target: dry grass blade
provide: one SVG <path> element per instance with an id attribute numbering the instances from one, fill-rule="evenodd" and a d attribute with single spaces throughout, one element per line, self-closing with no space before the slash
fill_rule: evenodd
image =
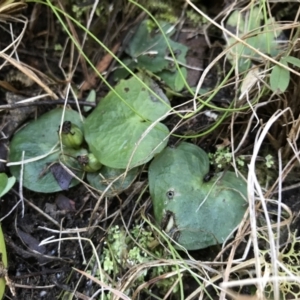
<path id="1" fill-rule="evenodd" d="M 23 73 L 25 74 L 42 88 L 48 95 L 54 99 L 58 99 L 58 96 L 44 83 L 41 80 L 36 74 L 27 67 L 22 64 L 8 55 L 4 53 L 0 52 L 0 57 L 1 57 L 5 60 L 10 63 Z"/>
<path id="2" fill-rule="evenodd" d="M 110 287 L 110 286 L 94 277 L 89 274 L 78 269 L 74 268 L 74 270 L 90 279 L 96 283 L 103 288 L 102 289 L 102 290 L 106 290 L 111 292 L 120 299 L 126 300 L 130 300 L 130 298 L 123 293 L 115 289 Z"/>
<path id="3" fill-rule="evenodd" d="M 84 81 L 80 89 L 81 94 L 82 93 L 85 91 L 95 87 L 98 78 L 98 74 L 97 73 L 93 71 L 91 74 L 88 74 L 88 78 Z M 113 59 L 113 56 L 109 53 L 108 53 L 96 64 L 96 68 L 97 70 L 100 74 L 103 72 L 107 70 Z M 117 52 L 120 46 L 120 43 L 118 43 L 112 48 L 111 52 L 114 54 Z"/>
<path id="4" fill-rule="evenodd" d="M 27 5 L 24 0 L 19 1 L 9 0 L 4 0 L 0 1 L 0 14 L 3 15 L 9 15 L 14 13 L 20 10 L 25 8 Z M 2 15 L 1 17 L 3 17 Z"/>

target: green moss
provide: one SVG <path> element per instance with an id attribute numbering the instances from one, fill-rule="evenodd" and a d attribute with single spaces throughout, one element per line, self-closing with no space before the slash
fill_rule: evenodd
<path id="1" fill-rule="evenodd" d="M 141 1 L 141 4 L 154 15 L 156 19 L 160 21 L 164 21 L 170 23 L 174 23 L 178 22 L 179 18 L 181 17 L 184 4 L 184 1 L 165 1 L 155 0 L 153 1 Z M 188 6 L 185 11 L 185 17 L 187 22 L 191 25 L 196 27 L 206 22 L 201 15 L 197 13 L 194 9 Z M 206 11 L 204 7 L 200 6 L 202 10 Z"/>
<path id="2" fill-rule="evenodd" d="M 300 246 L 300 242 L 297 236 L 297 230 L 291 234 L 290 239 L 290 243 L 280 251 L 279 255 L 279 259 L 284 268 L 278 268 L 278 276 L 282 278 L 294 276 L 296 277 L 299 276 L 300 270 L 300 254 L 299 250 Z M 300 293 L 299 284 L 295 281 L 288 281 L 282 279 L 279 283 L 280 300 L 281 299 L 285 300 L 290 299 L 300 299 Z M 272 282 L 268 282 L 265 289 L 265 295 L 267 299 L 273 299 L 274 291 L 274 286 Z M 269 251 L 262 251 L 266 258 L 266 269 L 272 270 L 271 262 L 269 264 Z M 274 275 L 273 273 L 269 275 Z"/>
<path id="3" fill-rule="evenodd" d="M 187 9 L 186 14 L 187 19 L 191 24 L 193 26 L 198 27 L 204 24 L 209 22 L 205 19 L 199 14 L 194 10 L 192 9 Z"/>
<path id="4" fill-rule="evenodd" d="M 217 171 L 220 171 L 229 166 L 233 159 L 233 157 L 229 147 L 225 147 L 227 148 L 222 148 L 218 149 L 215 153 L 210 153 L 208 154 L 211 164 L 214 165 L 217 169 Z M 235 157 L 236 163 L 238 167 L 244 167 L 245 165 L 244 156 L 240 155 L 242 156 Z"/>
<path id="5" fill-rule="evenodd" d="M 102 268 L 110 277 L 115 278 L 119 277 L 131 268 L 144 263 L 149 263 L 147 268 L 142 268 L 142 271 L 127 290 L 128 297 L 131 295 L 132 291 L 147 280 L 157 277 L 176 270 L 176 266 L 151 266 L 150 262 L 159 258 L 166 259 L 171 259 L 170 254 L 165 252 L 164 248 L 160 244 L 152 250 L 150 247 L 155 239 L 152 232 L 141 225 L 137 224 L 130 230 L 131 237 L 127 235 L 126 231 L 118 226 L 114 226 L 109 229 L 100 257 Z M 176 275 L 171 277 L 157 280 L 156 285 L 162 295 L 168 291 L 173 285 L 177 279 Z M 179 289 L 177 284 L 173 289 L 173 293 L 176 293 Z M 100 277 L 99 269 L 94 276 Z"/>

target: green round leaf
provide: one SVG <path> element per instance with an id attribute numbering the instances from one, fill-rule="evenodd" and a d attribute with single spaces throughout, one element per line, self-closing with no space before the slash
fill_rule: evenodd
<path id="1" fill-rule="evenodd" d="M 33 161 L 24 163 L 23 180 L 23 186 L 34 191 L 48 193 L 62 190 L 60 186 L 50 170 L 52 164 L 61 160 L 63 164 L 67 164 L 77 176 L 82 177 L 83 173 L 79 165 L 73 157 L 76 155 L 75 150 L 64 148 L 65 157 L 61 155 L 61 149 L 58 144 L 59 140 L 58 133 L 59 127 L 62 122 L 63 109 L 57 108 L 43 115 L 36 120 L 30 122 L 23 128 L 15 134 L 11 142 L 9 160 L 11 162 L 20 162 L 22 159 L 22 153 L 24 150 L 24 160 L 32 159 Z M 79 115 L 76 111 L 67 109 L 65 112 L 64 121 L 68 120 L 75 124 L 82 129 L 82 123 Z M 19 181 L 21 164 L 9 166 L 11 172 Z M 77 180 L 73 179 L 68 187 L 78 184 Z"/>
<path id="2" fill-rule="evenodd" d="M 172 72 L 168 70 L 164 70 L 161 72 L 157 74 L 170 88 L 176 92 L 177 92 L 181 91 L 184 87 L 185 82 L 184 81 L 187 77 L 187 69 L 183 67 L 181 68 L 180 68 L 182 75 L 176 70 L 176 72 Z M 181 77 L 183 76 L 184 78 Z"/>
<path id="3" fill-rule="evenodd" d="M 4 173 L 0 173 L 0 198 L 4 195 L 12 188 L 16 181 L 16 178 L 13 176 L 8 178 L 6 174 Z"/>
<path id="4" fill-rule="evenodd" d="M 281 92 L 285 92 L 288 87 L 290 80 L 290 74 L 289 70 L 277 65 L 275 65 L 272 70 L 271 74 L 270 75 L 270 84 L 272 91 L 277 92 L 277 91 Z M 288 64 L 284 61 L 286 60 L 281 59 L 280 62 L 286 66 L 288 66 Z"/>
<path id="5" fill-rule="evenodd" d="M 1 225 L 0 223 L 0 251 L 2 259 L 3 267 L 7 268 L 7 255 L 5 241 Z M 5 291 L 6 282 L 4 277 L 2 276 L 0 279 L 0 299 L 2 299 Z"/>
<path id="6" fill-rule="evenodd" d="M 123 80 L 116 86 L 115 91 L 111 91 L 98 105 L 94 111 L 89 115 L 84 124 L 84 134 L 90 150 L 102 164 L 113 168 L 122 169 L 129 167 L 132 168 L 145 163 L 152 159 L 153 156 L 161 151 L 166 145 L 169 131 L 165 125 L 158 123 L 149 131 L 151 124 L 164 115 L 169 109 L 169 101 L 157 85 L 149 78 L 143 76 L 142 81 L 155 91 L 163 101 L 158 98 L 147 90 L 137 78 L 133 77 L 128 80 Z M 121 95 L 122 101 L 117 95 Z"/>
<path id="7" fill-rule="evenodd" d="M 6 188 L 8 182 L 8 178 L 6 174 L 4 173 L 0 173 L 0 198 L 3 194 L 4 196 L 4 191 Z"/>
<path id="8" fill-rule="evenodd" d="M 269 18 L 264 21 L 264 26 L 261 26 L 261 20 L 265 19 L 263 10 L 258 7 L 253 7 L 249 11 L 241 10 L 242 11 L 237 10 L 233 11 L 226 22 L 226 28 L 239 37 L 247 44 L 260 51 L 273 57 L 275 57 L 282 52 L 284 43 L 281 42 L 286 39 L 283 33 L 280 23 L 276 22 L 274 18 Z M 243 72 L 249 69 L 251 65 L 251 59 L 257 60 L 261 60 L 261 56 L 244 44 L 237 42 L 235 38 L 225 34 L 228 47 L 227 57 L 233 66 L 234 65 L 238 64 L 239 72 Z"/>
<path id="9" fill-rule="evenodd" d="M 143 21 L 137 29 L 128 46 L 125 50 L 133 59 L 133 63 L 141 68 L 154 73 L 166 82 L 166 84 L 172 89 L 176 91 L 181 91 L 184 86 L 184 79 L 187 77 L 185 68 L 181 68 L 181 72 L 184 77 L 183 79 L 177 69 L 174 59 L 170 53 L 170 47 L 178 63 L 185 65 L 186 63 L 186 56 L 188 49 L 185 45 L 175 42 L 169 38 L 174 31 L 174 25 L 163 22 L 160 24 L 166 36 L 163 36 L 162 32 L 158 30 L 150 30 L 148 21 Z"/>
<path id="10" fill-rule="evenodd" d="M 91 173 L 87 173 L 87 180 L 91 185 L 102 193 L 103 193 L 106 188 L 114 181 L 112 185 L 105 193 L 105 197 L 112 197 L 119 194 L 131 186 L 136 177 L 138 173 L 139 168 L 134 168 L 128 171 L 124 179 L 125 169 L 116 169 L 104 166 L 103 166 L 99 172 Z M 119 179 L 115 179 L 121 175 L 123 175 Z"/>
<path id="11" fill-rule="evenodd" d="M 168 46 L 166 42 L 165 38 L 160 31 L 156 30 L 156 32 L 148 28 L 148 21 L 143 21 L 138 28 L 128 44 L 128 46 L 125 50 L 137 63 L 139 66 L 144 68 L 152 72 L 157 72 L 162 70 L 168 67 L 168 62 L 165 58 L 167 52 L 168 54 Z M 161 26 L 164 32 L 169 36 L 172 31 L 173 25 L 169 24 L 165 22 L 161 22 Z M 174 42 L 175 44 L 184 48 L 185 52 L 187 52 L 187 48 L 184 46 Z M 170 44 L 171 40 L 167 37 Z"/>
<path id="12" fill-rule="evenodd" d="M 190 250 L 200 249 L 223 242 L 240 222 L 247 208 L 247 204 L 245 200 L 247 188 L 245 183 L 232 172 L 221 173 L 217 174 L 207 182 L 205 182 L 205 176 L 209 170 L 209 163 L 207 155 L 203 150 L 192 144 L 186 143 L 182 143 L 176 148 L 167 148 L 152 161 L 149 168 L 149 182 L 150 192 L 153 203 L 154 213 L 156 220 L 171 237 L 181 245 Z"/>

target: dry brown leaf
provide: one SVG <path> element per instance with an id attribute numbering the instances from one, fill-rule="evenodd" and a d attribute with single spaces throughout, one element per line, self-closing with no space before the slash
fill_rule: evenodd
<path id="1" fill-rule="evenodd" d="M 80 89 L 80 93 L 81 95 L 84 91 L 89 90 L 94 87 L 95 87 L 97 79 L 98 79 L 98 75 L 95 71 L 88 76 L 88 77 L 83 83 Z M 110 64 L 113 58 L 113 56 L 109 53 L 108 53 L 97 63 L 96 68 L 99 73 L 100 73 L 104 72 L 108 67 Z M 119 48 L 120 44 L 121 43 L 117 43 L 111 50 L 111 52 L 115 54 Z"/>

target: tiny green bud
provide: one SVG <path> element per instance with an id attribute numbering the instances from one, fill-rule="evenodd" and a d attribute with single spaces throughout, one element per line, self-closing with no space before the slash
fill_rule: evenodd
<path id="1" fill-rule="evenodd" d="M 82 143 L 83 141 L 83 134 L 79 127 L 69 121 L 65 121 L 63 124 L 62 128 L 61 135 L 62 144 L 66 146 L 71 148 L 78 149 Z"/>
<path id="2" fill-rule="evenodd" d="M 77 156 L 78 163 L 79 162 L 82 166 L 84 171 L 89 172 L 95 172 L 99 170 L 102 166 L 102 165 L 96 158 L 93 153 L 90 153 L 86 155 L 81 155 Z"/>

